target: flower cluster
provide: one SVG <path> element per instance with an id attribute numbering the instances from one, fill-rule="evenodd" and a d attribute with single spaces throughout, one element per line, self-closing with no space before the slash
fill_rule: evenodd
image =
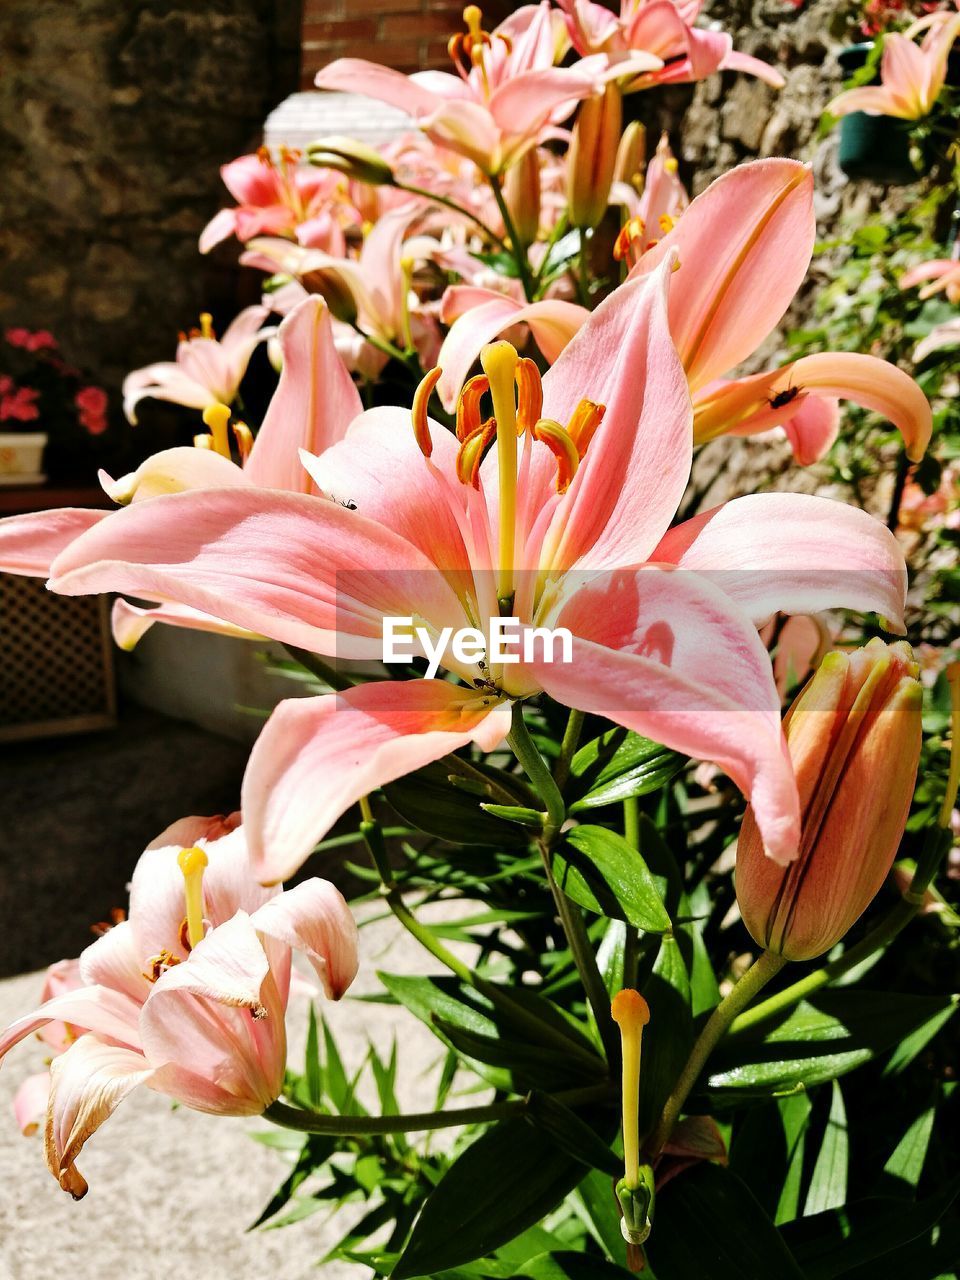
<path id="1" fill-rule="evenodd" d="M 21 327 L 11 327 L 4 332 L 4 347 L 0 347 L 0 429 L 39 428 L 55 434 L 78 428 L 88 436 L 98 436 L 107 431 L 109 399 L 104 389 L 88 382 L 82 371 L 69 364 L 63 357 L 54 335 L 46 330 L 31 331 Z"/>

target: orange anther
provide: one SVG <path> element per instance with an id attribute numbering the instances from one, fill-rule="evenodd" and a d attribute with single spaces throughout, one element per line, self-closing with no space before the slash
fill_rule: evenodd
<path id="1" fill-rule="evenodd" d="M 421 380 L 414 395 L 411 413 L 414 433 L 418 446 L 425 457 L 429 458 L 432 454 L 433 446 L 429 425 L 427 411 L 428 402 L 442 374 L 442 368 L 436 367 Z"/>
<path id="2" fill-rule="evenodd" d="M 533 360 L 521 357 L 517 365 L 515 377 L 518 391 L 517 402 L 517 432 L 518 436 L 532 429 L 539 419 L 542 412 L 543 402 L 542 379 L 538 368 Z"/>
<path id="3" fill-rule="evenodd" d="M 557 463 L 557 493 L 565 493 L 576 472 L 580 461 L 576 446 L 567 431 L 557 422 L 547 419 L 540 419 L 533 428 L 533 435 L 535 439 L 545 444 L 555 456 Z"/>
<path id="4" fill-rule="evenodd" d="M 489 380 L 485 374 L 479 374 L 468 380 L 461 391 L 456 410 L 456 438 L 463 443 L 479 429 L 483 421 L 480 409 L 480 402 L 483 396 L 489 389 Z"/>
<path id="5" fill-rule="evenodd" d="M 603 419 L 606 406 L 584 399 L 579 402 L 570 420 L 568 427 L 568 432 L 576 447 L 579 457 L 582 459 L 595 433 Z"/>
<path id="6" fill-rule="evenodd" d="M 491 417 L 462 442 L 456 461 L 457 478 L 464 484 L 471 484 L 473 488 L 479 489 L 479 470 L 485 451 L 496 435 L 496 421 Z"/>

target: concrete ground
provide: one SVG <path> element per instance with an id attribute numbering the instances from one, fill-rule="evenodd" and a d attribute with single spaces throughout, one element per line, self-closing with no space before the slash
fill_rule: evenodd
<path id="1" fill-rule="evenodd" d="M 130 1096 L 85 1148 L 79 1164 L 91 1187 L 84 1201 L 74 1204 L 45 1170 L 40 1139 L 20 1136 L 10 1108 L 16 1088 L 27 1075 L 42 1069 L 45 1048 L 33 1038 L 12 1051 L 0 1070 L 0 1280 L 43 1280 L 64 1273 L 76 1280 L 241 1280 L 268 1275 L 278 1280 L 359 1280 L 369 1269 L 339 1263 L 316 1265 L 364 1208 L 352 1205 L 330 1223 L 323 1212 L 285 1229 L 246 1232 L 288 1170 L 285 1157 L 248 1137 L 263 1122 L 209 1117 L 181 1108 L 145 1089 Z M 2 747 L 0 759 L 0 1028 L 37 1005 L 45 964 L 78 953 L 91 939 L 90 924 L 109 918 L 111 908 L 126 904 L 126 883 L 140 850 L 172 821 L 187 814 L 225 812 L 235 808 L 247 749 L 190 725 L 135 708 L 127 710 L 117 732 Z M 406 1109 L 427 1109 L 432 1102 L 431 1069 L 440 1057 L 440 1044 L 411 1016 L 393 1007 L 347 999 L 324 1008 L 348 1062 L 360 1064 L 369 1038 L 387 1053 L 396 1030 L 401 1049 L 398 1092 Z M 377 990 L 376 968 L 400 972 L 433 972 L 433 961 L 389 918 L 363 927 L 361 972 L 351 994 Z M 301 1061 L 308 1006 L 305 997 L 293 997 L 288 1016 L 292 1063 Z"/>

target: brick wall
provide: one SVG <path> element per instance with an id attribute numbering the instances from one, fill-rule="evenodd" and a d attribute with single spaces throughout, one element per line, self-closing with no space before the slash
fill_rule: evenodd
<path id="1" fill-rule="evenodd" d="M 311 88 L 317 71 L 334 58 L 347 56 L 379 61 L 405 72 L 431 68 L 449 68 L 447 42 L 451 34 L 462 29 L 463 0 L 304 0 L 301 81 L 303 89 Z M 516 6 L 502 0 L 484 6 L 485 25 L 494 25 Z"/>

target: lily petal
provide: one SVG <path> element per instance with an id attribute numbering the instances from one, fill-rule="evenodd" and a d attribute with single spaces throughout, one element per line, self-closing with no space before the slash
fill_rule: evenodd
<path id="1" fill-rule="evenodd" d="M 0 571 L 24 576 L 47 577 L 52 563 L 71 542 L 106 518 L 111 512 L 82 508 L 62 508 L 56 510 L 12 516 L 0 520 Z"/>
<path id="2" fill-rule="evenodd" d="M 45 1002 L 36 1010 L 14 1021 L 0 1035 L 0 1060 L 17 1043 L 50 1022 L 64 1022 L 76 1027 L 119 1042 L 133 1048 L 139 1048 L 139 1036 L 137 1028 L 139 1005 L 127 995 L 107 987 L 95 986 L 81 988 L 58 995 Z"/>
<path id="3" fill-rule="evenodd" d="M 86 1142 L 131 1091 L 151 1078 L 152 1071 L 142 1054 L 120 1046 L 106 1044 L 91 1036 L 83 1036 L 53 1061 L 45 1135 L 45 1153 L 48 1167 L 63 1189 L 78 1201 L 87 1192 L 87 1183 L 75 1166 L 75 1162 Z"/>
<path id="4" fill-rule="evenodd" d="M 356 687 L 340 694 L 286 700 L 273 712 L 252 751 L 243 783 L 242 802 L 248 845 L 257 877 L 269 884 L 293 875 L 340 815 L 364 795 L 475 740 L 487 751 L 494 749 L 509 730 L 509 707 L 491 707 L 475 692 L 437 679 L 405 682 L 380 682 Z"/>
<path id="5" fill-rule="evenodd" d="M 858 508 L 823 497 L 783 493 L 742 496 L 670 529 L 650 558 L 707 576 L 759 624 L 776 612 L 808 614 L 839 606 L 878 614 L 901 632 L 908 577 L 903 554 L 895 537 L 881 522 Z"/>
<path id="6" fill-rule="evenodd" d="M 646 275 L 677 250 L 680 260 L 670 287 L 670 327 L 693 391 L 739 364 L 769 335 L 785 312 L 805 276 L 814 248 L 813 173 L 799 162 L 786 159 L 765 159 L 741 165 L 719 178 L 691 203 L 674 228 L 639 260 L 630 275 Z"/>
<path id="7" fill-rule="evenodd" d="M 282 321 L 278 333 L 283 361 L 280 378 L 244 470 L 244 476 L 256 486 L 300 492 L 310 491 L 309 479 L 299 461 L 299 448 L 318 454 L 344 436 L 351 421 L 362 412 L 360 395 L 337 353 L 328 308 L 321 298 L 311 295 Z"/>
<path id="8" fill-rule="evenodd" d="M 169 604 L 146 607 L 141 607 L 119 598 L 114 603 L 111 613 L 111 627 L 114 640 L 118 647 L 127 652 L 132 651 L 150 628 L 157 623 L 168 624 L 185 629 L 232 636 L 245 639 L 259 639 L 258 634 L 184 606 Z"/>
<path id="9" fill-rule="evenodd" d="M 718 764 L 752 802 L 769 857 L 786 864 L 798 855 L 800 813 L 797 788 L 780 724 L 780 700 L 773 679 L 769 657 L 751 623 L 729 596 L 699 574 L 650 567 L 639 570 L 587 576 L 550 625 L 567 626 L 573 633 L 573 662 L 560 664 L 540 661 L 530 666 L 542 688 L 560 703 L 604 716 L 683 753 Z"/>
<path id="10" fill-rule="evenodd" d="M 252 915 L 251 922 L 257 931 L 305 954 L 319 977 L 326 997 L 339 1000 L 355 978 L 359 965 L 359 931 L 349 907 L 340 892 L 329 881 L 312 878 L 272 898 Z"/>

